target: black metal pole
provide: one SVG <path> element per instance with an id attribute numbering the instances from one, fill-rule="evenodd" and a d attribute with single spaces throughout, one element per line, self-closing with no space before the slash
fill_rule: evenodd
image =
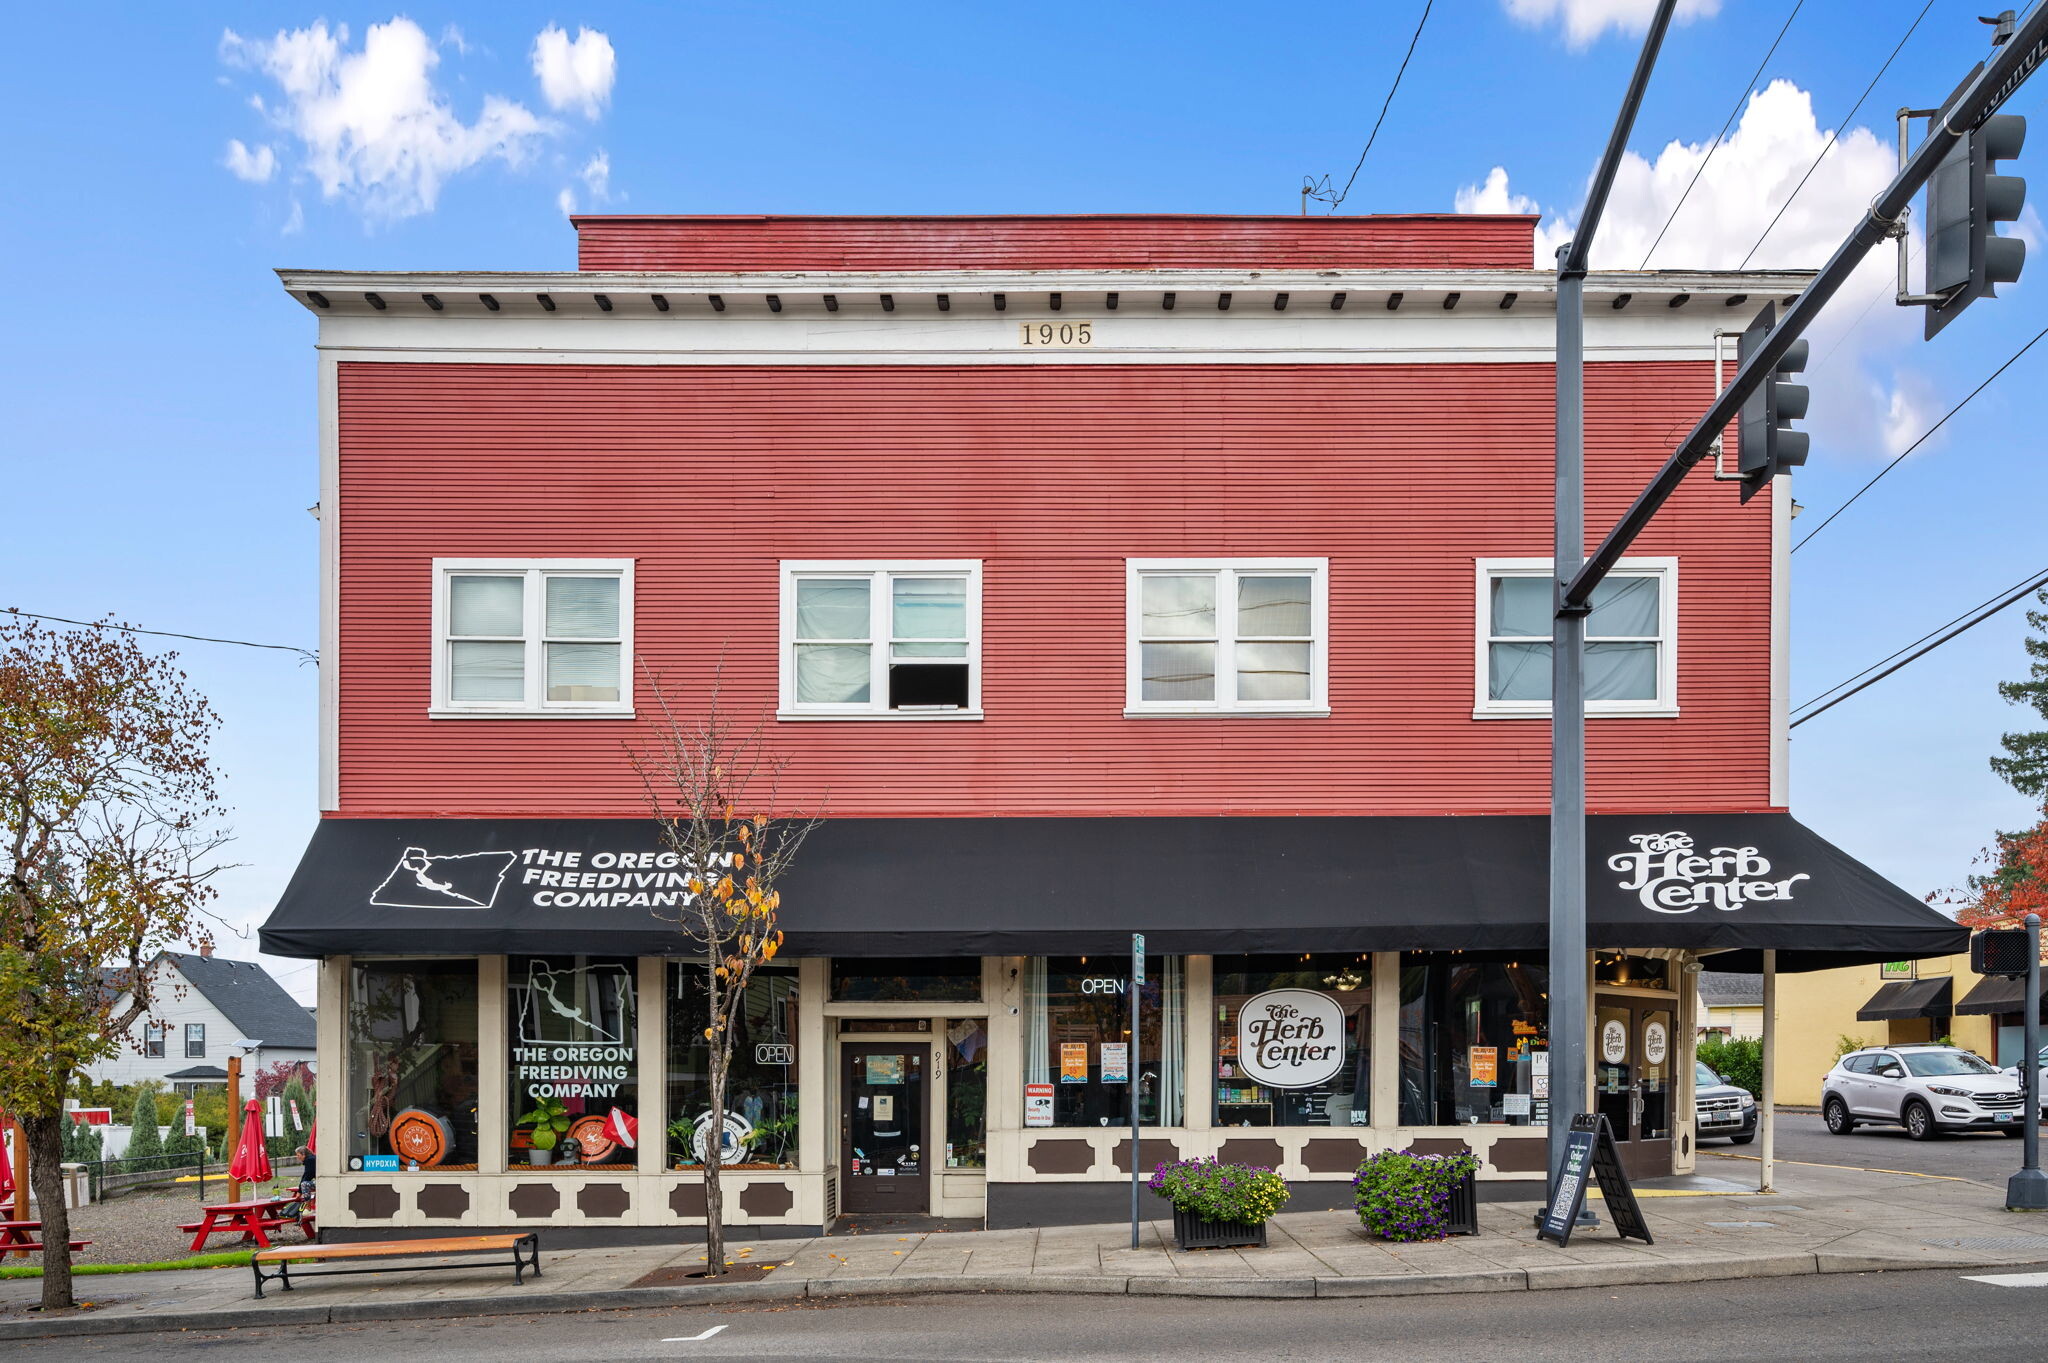
<path id="1" fill-rule="evenodd" d="M 1129 1023 L 1130 1038 L 1126 1061 L 1131 1139 L 1131 1174 L 1130 1197 L 1131 1219 L 1131 1249 L 1138 1249 L 1140 1244 L 1141 1130 L 1139 1094 L 1140 1058 L 1140 1004 L 1144 981 L 1144 936 L 1133 933 Z"/>
<path id="2" fill-rule="evenodd" d="M 2044 1174 L 2039 1165 L 2040 1083 L 2040 916 L 2030 913 L 2024 918 L 2028 947 L 2024 1025 L 2024 1055 L 2019 1066 L 2022 1075 L 2023 1167 L 2008 1182 L 2006 1209 L 2033 1211 L 2048 1210 L 2048 1174 Z"/>

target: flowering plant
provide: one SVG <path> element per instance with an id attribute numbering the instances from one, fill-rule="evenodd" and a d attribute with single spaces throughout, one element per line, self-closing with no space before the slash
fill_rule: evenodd
<path id="1" fill-rule="evenodd" d="M 1160 1163 L 1148 1183 L 1153 1192 L 1167 1199 L 1176 1210 L 1213 1221 L 1256 1225 L 1261 1224 L 1280 1211 L 1291 1197 L 1283 1179 L 1269 1168 L 1219 1163 L 1213 1157 Z"/>
<path id="2" fill-rule="evenodd" d="M 1361 1222 L 1370 1233 L 1392 1241 L 1442 1240 L 1448 1233 L 1450 1196 L 1458 1183 L 1481 1168 L 1481 1161 L 1469 1152 L 1438 1155 L 1418 1155 L 1409 1150 L 1388 1150 L 1365 1159 L 1353 1178 L 1354 1201 Z"/>

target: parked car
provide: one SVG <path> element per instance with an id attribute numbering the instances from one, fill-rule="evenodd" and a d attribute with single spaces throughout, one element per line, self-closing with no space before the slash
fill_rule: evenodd
<path id="1" fill-rule="evenodd" d="M 1757 1131 L 1758 1111 L 1755 1097 L 1747 1091 L 1731 1084 L 1704 1062 L 1695 1061 L 1695 1091 L 1696 1143 L 1709 1138 L 1726 1138 L 1736 1145 L 1748 1144 L 1754 1140 Z"/>
<path id="2" fill-rule="evenodd" d="M 2043 1100 L 2042 1111 L 2044 1118 L 2048 1118 L 2048 1046 L 2044 1046 L 2036 1058 L 2040 1067 L 2038 1092 Z M 2011 1076 L 2016 1086 L 2024 1084 L 2018 1065 L 2006 1067 L 2005 1073 Z"/>
<path id="3" fill-rule="evenodd" d="M 1914 1140 L 1926 1140 L 1950 1130 L 2002 1130 L 2013 1137 L 2024 1134 L 2022 1091 L 2013 1074 L 1999 1069 L 1972 1052 L 1948 1045 L 1917 1044 L 1865 1048 L 1843 1055 L 1823 1079 L 1822 1114 L 1830 1132 L 1844 1136 L 1863 1123 L 1901 1124 Z"/>

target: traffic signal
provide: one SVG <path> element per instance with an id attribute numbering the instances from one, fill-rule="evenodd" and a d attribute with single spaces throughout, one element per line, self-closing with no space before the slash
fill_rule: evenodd
<path id="1" fill-rule="evenodd" d="M 1809 388 L 1783 380 L 1804 370 L 1810 348 L 1804 339 L 1795 342 L 1770 374 L 1744 402 L 1739 415 L 1739 470 L 1745 479 L 1740 496 L 1745 502 L 1768 484 L 1772 478 L 1806 462 L 1809 448 L 1809 434 L 1787 428 L 1783 423 L 1805 417 L 1809 399 Z M 1739 339 L 1739 362 L 1746 363 L 1763 345 L 1776 323 L 1776 305 L 1767 305 Z"/>
<path id="2" fill-rule="evenodd" d="M 1997 234 L 1995 224 L 2018 220 L 2025 204 L 2026 184 L 2024 178 L 1991 173 L 1994 164 L 2017 156 L 2025 145 L 2026 121 L 2021 115 L 1993 115 L 1958 141 L 1928 180 L 1926 291 L 1944 297 L 1926 305 L 1925 337 L 1932 338 L 1979 296 L 1995 296 L 1995 285 L 2017 282 L 2025 260 L 2025 242 Z"/>
<path id="3" fill-rule="evenodd" d="M 2009 929 L 1989 929 L 1978 932 L 1971 939 L 1971 967 L 1978 975 L 2024 976 L 2028 970 L 2029 947 L 2027 930 L 2023 928 Z"/>

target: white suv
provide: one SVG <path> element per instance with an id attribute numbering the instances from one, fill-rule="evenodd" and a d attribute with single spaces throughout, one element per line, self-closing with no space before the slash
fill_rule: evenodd
<path id="1" fill-rule="evenodd" d="M 1872 1047 L 1845 1054 L 1823 1079 L 1822 1112 L 1830 1133 L 1846 1135 L 1862 1122 L 1901 1124 L 1914 1140 L 1928 1140 L 1947 1130 L 2002 1130 L 2012 1136 L 2023 1135 L 2023 1096 L 2015 1078 L 1968 1051 L 1945 1045 L 1922 1044 Z"/>

